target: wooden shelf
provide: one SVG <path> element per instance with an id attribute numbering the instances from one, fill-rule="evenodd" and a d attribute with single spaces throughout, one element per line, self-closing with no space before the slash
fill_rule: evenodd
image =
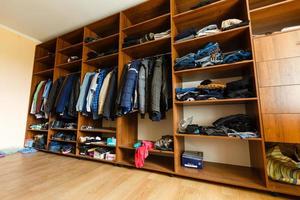
<path id="1" fill-rule="evenodd" d="M 172 151 L 165 151 L 153 149 L 154 150 L 149 150 L 149 153 L 155 155 L 160 155 L 167 156 L 165 155 L 173 156 L 174 154 L 174 152 Z M 133 143 L 132 145 L 128 144 L 129 145 L 120 145 L 118 146 L 119 148 L 131 150 L 135 150 L 134 146 L 133 148 Z"/>
<path id="2" fill-rule="evenodd" d="M 147 158 L 146 159 L 144 165 L 141 169 L 145 169 L 153 171 L 163 172 L 164 173 L 172 174 L 174 173 L 172 164 L 171 166 L 169 161 L 168 163 L 168 159 L 162 160 L 164 159 L 158 160 L 157 160 L 150 158 L 150 156 Z M 135 167 L 135 163 L 133 159 L 129 159 L 131 160 L 125 160 L 118 162 L 118 163 L 126 166 Z"/>
<path id="3" fill-rule="evenodd" d="M 110 133 L 115 134 L 116 132 L 116 130 L 115 129 L 103 128 L 100 128 L 96 129 L 91 129 L 93 130 L 85 129 L 80 129 L 80 131 L 84 132 L 99 133 Z"/>
<path id="4" fill-rule="evenodd" d="M 76 143 L 76 141 L 67 140 L 59 139 L 49 139 L 52 141 L 62 142 L 69 143 Z"/>
<path id="5" fill-rule="evenodd" d="M 92 146 L 104 147 L 111 148 L 116 148 L 116 146 L 112 146 L 105 144 L 88 144 L 81 142 L 79 142 L 77 143 L 81 145 Z"/>
<path id="6" fill-rule="evenodd" d="M 27 129 L 27 131 L 38 132 L 48 132 L 48 130 L 43 130 L 31 129 Z"/>
<path id="7" fill-rule="evenodd" d="M 49 55 L 41 57 L 35 59 L 35 63 L 36 62 L 48 65 L 54 65 L 55 55 L 54 53 L 53 55 Z"/>
<path id="8" fill-rule="evenodd" d="M 252 141 L 262 141 L 262 138 L 249 138 L 243 139 L 236 137 L 219 136 L 211 136 L 196 134 L 180 134 L 178 133 L 174 136 L 183 137 L 189 137 L 203 139 L 210 139 L 231 140 L 249 141 L 251 140 Z"/>
<path id="9" fill-rule="evenodd" d="M 102 38 L 100 38 L 94 41 L 89 43 L 85 43 L 84 46 L 85 46 L 96 51 L 100 49 L 100 50 L 112 48 L 110 47 L 114 46 L 118 46 L 119 40 L 119 33 L 118 33 Z"/>
<path id="10" fill-rule="evenodd" d="M 292 26 L 299 25 L 300 18 L 299 14 L 300 10 L 300 6 L 299 1 L 293 0 L 284 0 L 286 1 L 282 1 L 261 7 L 251 10 L 250 15 L 251 16 L 252 26 L 254 34 L 262 34 L 274 32 L 281 31 L 282 28 Z"/>
<path id="11" fill-rule="evenodd" d="M 115 163 L 115 161 L 112 161 L 103 159 L 99 159 L 87 156 L 79 155 L 77 157 L 85 159 L 97 161 L 101 162 L 110 163 Z"/>
<path id="12" fill-rule="evenodd" d="M 55 154 L 67 156 L 72 157 L 77 157 L 75 154 L 71 153 L 64 154 L 60 152 L 55 152 L 47 150 L 45 151 L 51 153 Z"/>
<path id="13" fill-rule="evenodd" d="M 147 42 L 141 44 L 135 45 L 128 47 L 122 49 L 123 52 L 135 58 L 142 58 L 148 56 L 156 55 L 161 53 L 170 52 L 171 37 L 167 37 L 165 38 L 164 38 Z"/>
<path id="14" fill-rule="evenodd" d="M 77 131 L 77 129 L 73 129 L 72 127 L 72 129 L 64 128 L 51 128 L 51 130 L 58 131 Z"/>
<path id="15" fill-rule="evenodd" d="M 189 45 L 192 43 L 199 42 L 201 42 L 201 44 L 204 44 L 209 42 L 212 41 L 222 40 L 222 38 L 232 38 L 232 36 L 235 36 L 240 33 L 248 29 L 249 29 L 249 25 L 245 25 L 245 26 L 240 27 L 225 31 L 222 31 L 218 33 L 212 34 L 206 36 L 198 37 L 191 39 L 177 42 L 175 41 L 173 45 L 175 48 L 178 47 Z"/>
<path id="16" fill-rule="evenodd" d="M 246 61 L 242 61 L 234 63 L 217 65 L 212 66 L 208 67 L 203 67 L 190 69 L 177 71 L 174 72 L 175 75 L 181 77 L 198 74 L 205 75 L 220 74 L 220 76 L 225 77 L 227 76 L 227 74 L 223 72 L 229 71 L 228 74 L 229 76 L 233 76 L 235 74 L 240 74 L 239 71 L 241 71 L 250 66 L 253 66 L 253 60 L 244 60 Z M 231 73 L 233 71 L 236 73 Z"/>
<path id="17" fill-rule="evenodd" d="M 33 75 L 38 76 L 45 76 L 53 78 L 52 77 L 54 72 L 54 68 L 50 68 L 52 69 L 41 70 L 43 71 L 34 72 Z"/>
<path id="18" fill-rule="evenodd" d="M 264 184 L 259 176 L 254 169 L 247 167 L 231 165 L 218 163 L 208 162 L 204 162 L 204 169 L 195 169 L 187 168 L 179 166 L 177 171 L 179 175 L 187 177 L 191 177 L 196 179 L 205 180 L 213 182 L 222 183 L 232 185 L 236 185 L 249 188 L 260 189 L 265 190 Z"/>
<path id="19" fill-rule="evenodd" d="M 260 4 L 257 4 L 255 9 L 251 9 L 250 12 L 251 13 L 253 13 L 266 10 L 268 9 L 272 9 L 272 8 L 286 4 L 287 4 L 294 1 L 295 0 L 278 0 L 280 1 L 275 1 L 275 3 L 269 3 L 271 4 L 264 3 L 267 1 L 260 1 Z"/>
<path id="20" fill-rule="evenodd" d="M 81 43 L 74 44 L 58 50 L 59 52 L 60 53 L 68 55 L 79 54 L 81 55 L 83 44 L 83 42 L 79 42 Z"/>
<path id="21" fill-rule="evenodd" d="M 217 9 L 222 10 L 220 9 L 224 9 L 224 7 L 228 7 L 228 6 L 232 5 L 233 2 L 237 2 L 239 0 L 233 0 L 235 1 L 229 0 L 231 1 L 223 0 L 219 0 L 217 1 L 212 3 L 205 6 L 200 7 L 195 9 L 186 11 L 175 15 L 173 17 L 173 21 L 174 19 L 175 23 L 179 23 L 188 22 L 191 18 L 195 18 L 199 16 L 199 13 L 205 12 L 208 13 L 213 14 L 213 11 Z"/>
<path id="22" fill-rule="evenodd" d="M 269 178 L 268 187 L 272 192 L 279 192 L 285 194 L 291 195 L 300 196 L 300 186 L 284 183 L 274 181 Z"/>
<path id="23" fill-rule="evenodd" d="M 250 102 L 257 101 L 258 99 L 257 97 L 253 97 L 251 98 L 235 98 L 229 99 L 231 98 L 226 99 L 208 100 L 190 101 L 175 101 L 175 104 L 178 105 L 192 106 L 197 105 L 208 105 L 225 104 L 244 104 Z"/>
<path id="24" fill-rule="evenodd" d="M 86 64 L 95 66 L 98 65 L 96 66 L 102 65 L 104 67 L 108 66 L 112 66 L 117 65 L 118 61 L 118 53 L 114 53 L 112 54 L 111 54 L 99 57 L 85 61 Z"/>
<path id="25" fill-rule="evenodd" d="M 127 36 L 130 35 L 137 35 L 135 34 L 141 35 L 146 34 L 151 32 L 154 33 L 165 31 L 169 28 L 170 28 L 170 13 L 168 13 L 162 15 L 137 24 L 124 28 L 123 31 Z"/>
<path id="26" fill-rule="evenodd" d="M 81 59 L 68 63 L 59 64 L 55 67 L 66 69 L 80 68 L 81 67 L 82 59 Z"/>

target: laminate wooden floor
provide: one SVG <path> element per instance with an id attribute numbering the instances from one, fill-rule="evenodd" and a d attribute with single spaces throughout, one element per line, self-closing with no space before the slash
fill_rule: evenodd
<path id="1" fill-rule="evenodd" d="M 50 154 L 39 152 L 38 153 L 29 155 L 16 154 L 0 159 L 0 200 L 70 200 L 96 200 L 100 199 L 115 200 L 171 200 L 175 199 L 190 200 L 259 200 L 283 199 L 284 198 L 274 197 L 267 193 L 262 193 L 255 191 L 238 188 L 219 185 L 176 177 L 139 170 L 105 164 Z"/>

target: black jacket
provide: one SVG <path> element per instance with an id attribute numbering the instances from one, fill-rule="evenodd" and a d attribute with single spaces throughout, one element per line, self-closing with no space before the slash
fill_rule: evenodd
<path id="1" fill-rule="evenodd" d="M 109 84 L 108 88 L 107 95 L 105 98 L 103 114 L 103 118 L 108 119 L 114 120 L 115 118 L 115 105 L 117 94 L 117 67 L 115 67 L 112 72 L 112 73 Z"/>
<path id="2" fill-rule="evenodd" d="M 45 106 L 44 111 L 45 109 L 45 113 L 49 113 L 53 110 L 56 99 L 57 96 L 61 88 L 62 84 L 64 80 L 64 77 L 61 77 L 59 78 L 54 82 L 52 87 L 49 93 L 48 99 Z"/>

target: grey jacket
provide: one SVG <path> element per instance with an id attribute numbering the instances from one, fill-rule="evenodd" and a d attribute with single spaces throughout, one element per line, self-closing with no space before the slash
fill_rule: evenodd
<path id="1" fill-rule="evenodd" d="M 158 121 L 161 119 L 160 106 L 161 95 L 162 85 L 162 57 L 158 58 L 157 57 L 155 64 L 153 74 L 151 89 L 151 110 L 152 120 L 154 121 Z"/>
<path id="2" fill-rule="evenodd" d="M 140 67 L 138 83 L 139 102 L 139 111 L 142 117 L 143 118 L 146 112 L 146 104 L 147 98 L 146 100 L 146 95 L 148 91 L 147 92 L 148 73 L 148 69 L 149 61 L 150 60 L 146 59 L 144 60 L 143 60 Z"/>

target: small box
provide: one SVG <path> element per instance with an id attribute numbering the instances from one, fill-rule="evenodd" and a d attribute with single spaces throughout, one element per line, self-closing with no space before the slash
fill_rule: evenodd
<path id="1" fill-rule="evenodd" d="M 202 169 L 203 167 L 203 152 L 187 151 L 185 151 L 182 155 L 182 160 L 181 158 L 182 164 L 182 166 L 185 167 L 198 169 Z"/>

